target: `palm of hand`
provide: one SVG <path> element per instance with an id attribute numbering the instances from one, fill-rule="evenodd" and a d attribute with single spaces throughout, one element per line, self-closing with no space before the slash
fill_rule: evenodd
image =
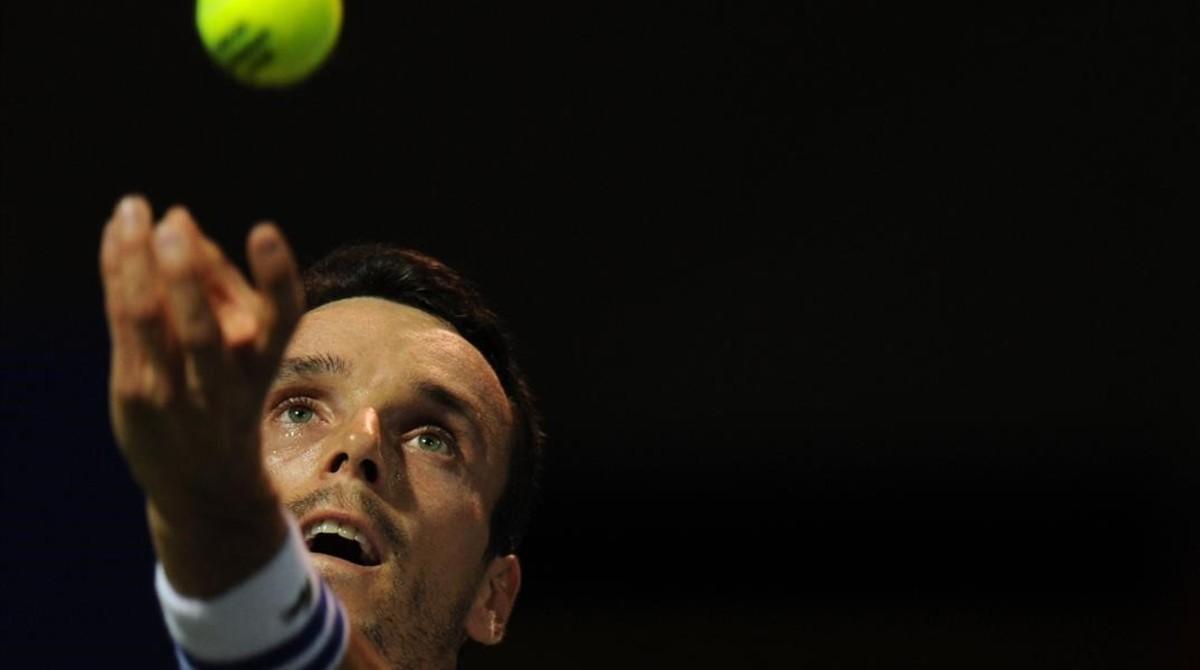
<path id="1" fill-rule="evenodd" d="M 296 264 L 281 233 L 272 224 L 257 225 L 248 236 L 247 252 L 257 288 L 253 288 L 213 242 L 205 237 L 183 208 L 172 208 L 155 229 L 146 201 L 133 197 L 122 200 L 103 232 L 100 261 L 112 347 L 110 412 L 117 441 L 134 477 L 163 517 L 183 517 L 201 510 L 206 514 L 234 513 L 248 504 L 273 504 L 259 454 L 257 426 L 265 393 L 283 350 L 303 310 L 303 293 Z"/>

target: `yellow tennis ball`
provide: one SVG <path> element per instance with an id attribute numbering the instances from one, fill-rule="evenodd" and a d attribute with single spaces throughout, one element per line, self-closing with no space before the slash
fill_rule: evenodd
<path id="1" fill-rule="evenodd" d="M 196 21 L 201 38 L 210 56 L 239 82 L 258 87 L 284 87 L 298 82 L 314 72 L 327 58 L 336 44 L 342 26 L 342 0 L 197 0 Z"/>

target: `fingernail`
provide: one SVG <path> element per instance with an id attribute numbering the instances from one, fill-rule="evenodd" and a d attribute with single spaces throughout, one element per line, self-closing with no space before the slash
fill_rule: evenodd
<path id="1" fill-rule="evenodd" d="M 127 217 L 131 216 L 136 212 L 137 202 L 137 197 L 133 195 L 127 195 L 122 197 L 117 206 L 117 213 L 122 217 Z"/>
<path id="2" fill-rule="evenodd" d="M 183 260 L 185 253 L 185 242 L 183 234 L 173 226 L 161 223 L 155 233 L 154 241 L 156 253 L 160 261 L 170 264 L 178 264 Z"/>
<path id="3" fill-rule="evenodd" d="M 132 196 L 128 196 L 120 202 L 118 209 L 118 216 L 120 220 L 120 228 L 123 239 L 132 240 L 140 233 L 141 222 L 138 216 L 138 210 L 136 200 Z"/>

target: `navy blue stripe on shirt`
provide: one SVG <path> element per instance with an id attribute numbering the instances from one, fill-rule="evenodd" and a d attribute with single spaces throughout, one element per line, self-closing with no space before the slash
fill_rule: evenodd
<path id="1" fill-rule="evenodd" d="M 345 622 L 340 609 L 335 605 L 333 630 L 325 642 L 324 647 L 314 659 L 302 668 L 302 670 L 326 670 L 332 667 L 332 664 L 342 650 Z"/>
<path id="2" fill-rule="evenodd" d="M 181 661 L 187 661 L 184 667 L 193 670 L 268 670 L 287 665 L 319 643 L 322 649 L 316 658 L 327 658 L 326 663 L 333 659 L 329 648 L 335 655 L 340 647 L 344 627 L 341 609 L 335 604 L 329 604 L 335 597 L 322 581 L 318 602 L 305 625 L 296 635 L 268 650 L 247 659 L 224 662 L 202 661 L 181 648 L 179 652 Z M 327 609 L 333 607 L 333 637 L 323 636 Z M 318 668 L 323 666 L 308 664 L 305 668 Z"/>

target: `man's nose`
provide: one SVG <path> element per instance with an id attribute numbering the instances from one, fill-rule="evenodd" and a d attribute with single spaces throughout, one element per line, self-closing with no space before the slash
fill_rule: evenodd
<path id="1" fill-rule="evenodd" d="M 381 434 L 380 421 L 377 411 L 371 407 L 365 407 L 357 413 L 333 439 L 333 443 L 325 458 L 325 476 L 344 476 L 359 477 L 372 486 L 382 478 L 383 456 L 381 449 Z"/>

